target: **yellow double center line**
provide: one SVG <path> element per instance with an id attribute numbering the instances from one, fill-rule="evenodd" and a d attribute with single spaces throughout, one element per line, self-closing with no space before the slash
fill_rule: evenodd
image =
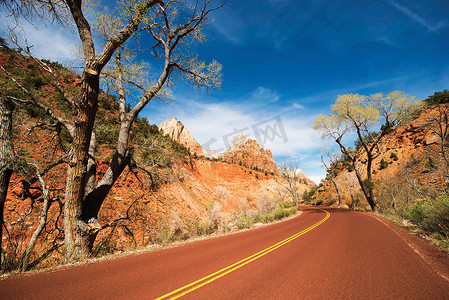
<path id="1" fill-rule="evenodd" d="M 185 295 L 230 273 L 238 269 L 263 256 L 273 251 L 294 240 L 308 232 L 317 227 L 326 221 L 330 217 L 330 213 L 326 210 L 322 210 L 327 214 L 323 219 L 309 227 L 284 240 L 250 256 L 231 265 L 191 283 L 180 288 L 155 299 L 155 300 L 164 299 L 176 299 L 181 297 Z"/>

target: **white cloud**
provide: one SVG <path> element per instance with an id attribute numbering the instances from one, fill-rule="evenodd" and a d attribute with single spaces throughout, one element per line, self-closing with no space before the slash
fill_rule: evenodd
<path id="1" fill-rule="evenodd" d="M 75 50 L 78 44 L 78 38 L 74 33 L 67 29 L 63 29 L 52 26 L 50 27 L 42 27 L 38 29 L 31 25 L 26 24 L 22 26 L 25 33 L 28 44 L 33 46 L 32 50 L 37 57 L 58 61 L 65 60 L 71 60 L 75 59 Z"/>
<path id="2" fill-rule="evenodd" d="M 28 21 L 19 19 L 19 26 L 16 26 L 16 21 L 4 11 L 0 10 L 0 17 L 3 21 L 0 25 L 0 32 L 6 39 L 9 35 L 9 27 L 13 28 L 20 44 L 24 45 L 22 38 L 26 39 L 28 45 L 32 46 L 31 51 L 37 57 L 61 62 L 65 60 L 72 60 L 76 59 L 75 54 L 75 50 L 80 42 L 76 33 L 68 28 L 63 28 L 54 24 L 49 24 L 45 25 L 44 22 L 36 21 L 33 27 Z"/>
<path id="3" fill-rule="evenodd" d="M 277 101 L 280 99 L 280 95 L 276 92 L 268 88 L 263 87 L 259 86 L 252 92 L 251 97 L 258 101 Z"/>
<path id="4" fill-rule="evenodd" d="M 211 26 L 217 33 L 223 37 L 232 44 L 236 45 L 240 45 L 244 44 L 245 40 L 245 33 L 247 26 L 244 22 L 245 18 L 239 17 L 239 13 L 232 7 L 226 7 L 220 11 L 220 14 L 216 14 L 213 22 L 211 22 Z"/>
<path id="5" fill-rule="evenodd" d="M 301 109 L 301 110 L 305 108 L 303 105 L 295 102 L 295 103 L 292 104 L 292 108 L 295 109 Z"/>
<path id="6" fill-rule="evenodd" d="M 414 21 L 420 24 L 426 28 L 427 30 L 435 33 L 439 31 L 440 29 L 448 26 L 447 22 L 441 21 L 439 22 L 435 25 L 430 24 L 429 22 L 413 11 L 397 2 L 398 1 L 391 0 L 387 1 L 386 2 L 404 15 L 408 17 Z"/>
<path id="7" fill-rule="evenodd" d="M 313 116 L 303 116 L 289 112 L 284 113 L 280 110 L 267 108 L 266 106 L 256 107 L 249 107 L 245 103 L 237 104 L 225 102 L 219 103 L 202 103 L 194 101 L 188 101 L 188 104 L 184 103 L 182 110 L 172 109 L 170 113 L 176 116 L 188 129 L 199 143 L 207 148 L 214 150 L 224 151 L 236 135 L 241 131 L 249 138 L 258 140 L 260 146 L 271 150 L 274 156 L 281 157 L 294 156 L 303 151 L 315 150 L 320 148 L 322 143 L 318 135 L 311 127 L 313 120 Z M 172 116 L 165 115 L 164 118 L 168 118 Z"/>

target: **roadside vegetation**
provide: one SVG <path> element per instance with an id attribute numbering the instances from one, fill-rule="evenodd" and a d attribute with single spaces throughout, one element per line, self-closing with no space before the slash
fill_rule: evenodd
<path id="1" fill-rule="evenodd" d="M 226 213 L 222 211 L 222 205 L 219 200 L 212 200 L 205 206 L 205 213 L 206 217 L 194 220 L 180 216 L 180 214 L 175 211 L 166 219 L 161 222 L 161 226 L 155 234 L 153 243 L 165 245 L 174 242 L 212 235 L 219 235 L 244 229 L 248 229 L 262 224 L 266 224 L 281 220 L 297 213 L 298 210 L 295 204 L 291 202 L 285 202 L 262 193 L 256 201 L 255 207 L 251 207 L 246 199 L 242 199 L 233 214 Z"/>

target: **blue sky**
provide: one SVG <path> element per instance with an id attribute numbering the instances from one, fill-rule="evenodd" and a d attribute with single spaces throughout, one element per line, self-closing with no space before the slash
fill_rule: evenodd
<path id="1" fill-rule="evenodd" d="M 353 93 L 370 94 L 376 92 L 386 93 L 398 89 L 422 99 L 435 92 L 449 88 L 449 2 L 445 0 L 438 1 L 406 0 L 336 1 L 314 0 L 247 0 L 234 2 L 213 14 L 214 21 L 205 30 L 207 42 L 194 48 L 206 63 L 216 58 L 223 66 L 223 83 L 220 90 L 213 90 L 208 93 L 196 91 L 182 82 L 173 89 L 175 97 L 170 103 L 153 102 L 141 113 L 152 123 L 158 124 L 174 115 L 186 125 L 200 144 L 218 150 L 226 148 L 225 138 L 242 129 L 251 138 L 256 138 L 255 125 L 266 130 L 268 125 L 277 130 L 278 134 L 264 140 L 263 146 L 272 150 L 276 162 L 299 158 L 301 169 L 318 183 L 325 173 L 320 161 L 320 149 L 326 145 L 332 145 L 332 141 L 321 141 L 319 135 L 310 128 L 317 114 L 330 112 L 330 106 L 340 94 Z M 70 58 L 78 42 L 75 35 L 63 29 L 49 27 L 33 34 L 35 49 L 38 55 L 60 61 Z M 45 32 L 52 30 L 51 40 L 47 38 Z"/>

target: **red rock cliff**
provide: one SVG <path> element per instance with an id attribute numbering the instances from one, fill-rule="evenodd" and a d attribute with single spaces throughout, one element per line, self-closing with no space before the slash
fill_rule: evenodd
<path id="1" fill-rule="evenodd" d="M 273 158 L 270 150 L 261 148 L 258 144 L 256 140 L 249 139 L 245 137 L 243 133 L 240 133 L 234 140 L 229 148 L 220 156 L 222 160 L 227 162 L 240 164 L 252 168 L 257 168 L 263 171 L 273 172 L 274 174 L 278 175 L 277 167 Z"/>

